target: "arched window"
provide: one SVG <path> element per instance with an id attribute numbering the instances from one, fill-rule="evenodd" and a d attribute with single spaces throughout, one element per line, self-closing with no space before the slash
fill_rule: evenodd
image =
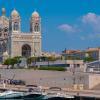
<path id="1" fill-rule="evenodd" d="M 41 31 L 40 30 L 39 24 L 37 22 L 34 27 L 34 31 L 37 32 Z"/>
<path id="2" fill-rule="evenodd" d="M 34 31 L 37 32 L 36 25 L 34 27 Z"/>
<path id="3" fill-rule="evenodd" d="M 4 53 L 7 49 L 7 45 L 4 41 L 2 44 L 3 49 L 2 47 L 3 51 Z"/>
<path id="4" fill-rule="evenodd" d="M 15 22 L 14 25 L 14 31 L 18 31 L 19 30 L 19 26 L 18 22 Z"/>

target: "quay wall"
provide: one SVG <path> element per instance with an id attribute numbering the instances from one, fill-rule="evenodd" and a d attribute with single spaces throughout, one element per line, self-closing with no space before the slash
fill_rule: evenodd
<path id="1" fill-rule="evenodd" d="M 25 69 L 0 69 L 1 78 L 4 79 L 15 79 L 22 80 L 26 81 L 26 84 L 29 85 L 40 85 L 46 87 L 54 87 L 69 88 L 73 88 L 73 85 L 76 84 L 82 84 L 84 85 L 84 89 L 91 89 L 95 86 L 99 84 L 100 84 L 100 75 L 98 74 L 93 74 L 80 72 L 76 72 L 73 76 L 73 73 L 68 71 L 45 71 L 41 70 Z"/>
<path id="2" fill-rule="evenodd" d="M 90 74 L 89 77 L 89 84 L 88 82 L 89 89 L 91 89 L 98 85 L 99 83 L 100 85 L 100 75 L 98 74 Z"/>

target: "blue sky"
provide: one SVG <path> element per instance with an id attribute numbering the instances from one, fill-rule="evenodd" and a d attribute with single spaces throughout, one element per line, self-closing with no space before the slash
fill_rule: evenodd
<path id="1" fill-rule="evenodd" d="M 55 51 L 60 52 L 66 48 L 67 49 L 85 49 L 88 47 L 96 47 L 100 46 L 100 0 L 0 0 L 0 10 L 3 6 L 4 7 L 6 8 L 7 16 L 9 16 L 11 12 L 14 8 L 20 13 L 22 24 L 22 31 L 29 31 L 29 27 L 27 27 L 29 24 L 29 19 L 33 11 L 36 10 L 40 13 L 42 20 L 42 34 L 43 38 L 42 39 L 43 47 L 42 47 L 44 51 Z"/>

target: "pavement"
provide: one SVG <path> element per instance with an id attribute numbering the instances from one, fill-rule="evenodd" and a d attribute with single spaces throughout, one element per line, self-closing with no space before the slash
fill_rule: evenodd
<path id="1" fill-rule="evenodd" d="M 87 84 L 88 80 L 88 73 L 86 73 L 78 72 L 73 74 L 72 72 L 66 71 L 65 72 L 59 71 L 44 71 L 40 70 L 26 69 L 0 69 L 1 78 L 4 79 L 18 79 L 26 81 L 27 86 L 28 85 L 32 84 L 30 85 L 38 85 L 46 87 L 55 87 L 68 88 L 72 88 L 74 83 L 80 84 L 85 83 L 83 84 Z"/>

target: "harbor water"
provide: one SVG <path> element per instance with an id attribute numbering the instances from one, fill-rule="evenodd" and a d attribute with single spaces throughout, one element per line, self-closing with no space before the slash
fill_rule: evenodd
<path id="1" fill-rule="evenodd" d="M 100 100 L 100 99 L 94 98 L 82 97 L 69 98 L 56 97 L 48 98 L 50 99 L 45 99 L 41 97 L 37 98 L 32 97 L 28 97 L 26 98 L 18 98 L 6 99 L 0 99 L 1 100 Z"/>

